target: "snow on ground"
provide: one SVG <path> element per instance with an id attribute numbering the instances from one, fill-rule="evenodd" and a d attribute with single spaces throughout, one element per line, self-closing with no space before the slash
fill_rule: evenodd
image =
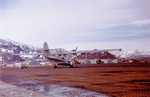
<path id="1" fill-rule="evenodd" d="M 27 86 L 23 88 L 24 87 L 17 87 L 17 86 L 2 82 L 1 80 L 0 83 L 0 97 L 108 97 L 108 96 L 103 94 L 87 90 L 74 88 L 65 86 L 57 85 L 51 84 L 53 85 L 42 85 L 42 84 L 34 86 Z"/>
<path id="2" fill-rule="evenodd" d="M 70 87 L 58 85 L 53 84 L 51 85 L 44 85 L 46 86 L 42 85 L 38 85 L 34 87 L 36 88 L 34 88 L 36 91 L 43 92 L 49 95 L 56 97 L 109 97 L 103 94 L 92 91 L 81 89 Z"/>
<path id="3" fill-rule="evenodd" d="M 50 97 L 48 96 L 47 96 L 44 94 L 33 91 L 30 91 L 26 89 L 18 87 L 14 85 L 12 85 L 2 82 L 0 82 L 0 97 Z M 52 95 L 51 97 L 53 97 Z"/>

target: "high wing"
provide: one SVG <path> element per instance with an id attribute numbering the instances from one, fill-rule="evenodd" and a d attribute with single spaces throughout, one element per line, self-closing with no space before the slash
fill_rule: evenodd
<path id="1" fill-rule="evenodd" d="M 52 54 L 53 56 L 57 55 L 58 58 L 58 55 L 69 55 L 73 54 L 77 55 L 83 53 L 95 53 L 109 51 L 120 51 L 123 49 L 105 49 L 97 50 L 99 49 L 91 50 L 85 50 L 77 51 L 77 46 L 75 50 L 69 51 L 65 51 L 60 49 L 59 51 L 51 53 L 53 52 L 50 51 L 55 50 L 57 49 L 49 49 L 47 42 L 44 42 L 43 50 L 45 58 L 46 57 L 51 57 Z"/>
<path id="2" fill-rule="evenodd" d="M 121 51 L 122 49 L 101 49 L 101 50 L 95 49 L 95 50 L 81 50 L 81 51 L 77 51 L 77 46 L 75 50 L 72 50 L 72 51 L 61 51 L 61 50 L 54 53 L 53 54 L 80 54 L 80 53 L 98 53 L 98 52 L 105 52 L 105 51 Z M 43 49 L 45 53 L 45 55 L 48 54 L 48 52 L 55 49 L 49 49 L 47 42 L 44 42 L 44 48 Z M 52 53 L 51 53 L 52 54 Z"/>
<path id="3" fill-rule="evenodd" d="M 74 54 L 77 53 L 75 54 L 82 53 L 95 53 L 109 51 L 121 51 L 123 49 L 105 49 L 99 50 L 95 49 L 97 50 L 87 50 L 75 51 L 61 52 L 56 54 Z"/>

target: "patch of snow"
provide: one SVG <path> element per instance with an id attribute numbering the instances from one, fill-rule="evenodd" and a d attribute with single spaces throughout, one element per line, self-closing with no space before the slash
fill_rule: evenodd
<path id="1" fill-rule="evenodd" d="M 0 97 L 50 97 L 44 94 L 33 91 L 28 90 L 23 88 L 17 87 L 14 85 L 8 84 L 1 81 L 0 82 Z M 54 97 L 56 96 L 51 96 Z"/>
<path id="2" fill-rule="evenodd" d="M 7 52 L 7 50 L 3 48 L 1 48 L 1 52 Z"/>
<path id="3" fill-rule="evenodd" d="M 56 97 L 107 97 L 109 96 L 101 93 L 98 93 L 93 91 L 87 90 L 76 88 L 64 86 L 51 84 L 52 85 L 45 85 L 47 86 L 41 85 L 39 85 L 35 86 L 35 91 L 37 91 L 41 92 L 48 93 L 48 95 Z"/>
<path id="4" fill-rule="evenodd" d="M 101 93 L 98 93 L 93 91 L 81 89 L 70 87 L 58 85 L 53 84 L 45 85 L 39 84 L 41 85 L 31 85 L 24 87 L 17 87 L 17 86 L 2 82 L 1 80 L 0 83 L 0 97 L 107 97 L 109 96 Z M 21 84 L 24 84 L 29 83 L 34 84 L 37 82 L 30 81 L 26 81 Z"/>
<path id="5" fill-rule="evenodd" d="M 115 54 L 116 55 L 121 58 L 129 58 L 142 57 L 150 57 L 150 49 L 146 49 L 148 50 L 136 50 L 122 51 Z"/>

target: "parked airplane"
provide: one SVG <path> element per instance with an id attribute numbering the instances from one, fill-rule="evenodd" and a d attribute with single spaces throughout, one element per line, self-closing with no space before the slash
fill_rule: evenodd
<path id="1" fill-rule="evenodd" d="M 74 67 L 73 64 L 74 64 L 74 60 L 73 59 L 77 56 L 82 53 L 95 53 L 107 51 L 120 51 L 123 49 L 110 49 L 96 50 L 89 50 L 77 51 L 77 48 L 73 50 L 69 51 L 67 51 L 60 49 L 60 50 L 56 52 L 51 52 L 57 49 L 49 49 L 47 42 L 44 42 L 44 46 L 43 49 L 45 58 L 46 58 L 51 62 L 54 64 L 54 68 L 57 68 L 58 65 L 64 65 L 72 67 L 70 68 Z"/>

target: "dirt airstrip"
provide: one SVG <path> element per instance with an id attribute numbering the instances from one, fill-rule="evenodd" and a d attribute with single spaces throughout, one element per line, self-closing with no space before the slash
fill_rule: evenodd
<path id="1" fill-rule="evenodd" d="M 86 89 L 106 94 L 110 95 L 113 97 L 150 97 L 150 65 L 148 64 L 110 64 L 98 65 L 94 65 L 90 64 L 92 65 L 76 65 L 75 68 L 61 67 L 59 67 L 55 69 L 53 69 L 49 67 L 30 67 L 26 69 L 20 69 L 16 67 L 0 67 L 0 80 L 7 83 L 13 84 L 17 84 L 18 79 L 19 80 L 27 80 L 38 81 L 46 84 L 50 83 L 51 84 L 57 84 L 61 85 L 74 87 Z"/>

